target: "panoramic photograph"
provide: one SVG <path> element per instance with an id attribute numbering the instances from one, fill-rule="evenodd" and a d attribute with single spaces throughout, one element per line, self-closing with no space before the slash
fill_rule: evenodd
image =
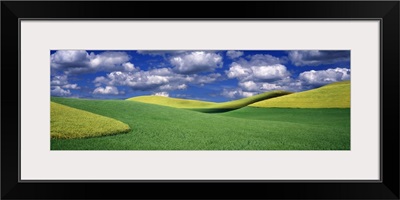
<path id="1" fill-rule="evenodd" d="M 350 81 L 351 71 L 349 50 L 234 50 L 50 50 L 50 150 L 350 150 Z"/>

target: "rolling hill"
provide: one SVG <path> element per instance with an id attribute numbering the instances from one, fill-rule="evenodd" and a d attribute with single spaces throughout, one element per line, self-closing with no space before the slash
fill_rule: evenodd
<path id="1" fill-rule="evenodd" d="M 139 97 L 135 97 L 127 99 L 127 100 L 140 102 L 160 105 L 178 108 L 202 108 L 214 105 L 218 103 L 195 100 L 184 99 L 168 97 L 158 96 L 137 96 Z"/>
<path id="2" fill-rule="evenodd" d="M 237 100 L 220 103 L 192 100 L 173 98 L 168 97 L 152 96 L 143 96 L 131 98 L 127 99 L 127 100 L 160 105 L 178 108 L 183 108 L 201 112 L 210 113 L 226 112 L 229 111 L 241 108 L 250 104 L 260 101 L 281 96 L 291 94 L 290 92 L 278 90 L 276 91 L 272 91 Z"/>
<path id="3" fill-rule="evenodd" d="M 350 81 L 344 81 L 342 82 L 338 82 L 326 85 L 319 88 L 314 89 L 302 92 L 295 93 L 288 95 L 266 100 L 261 101 L 248 105 L 254 107 L 259 107 L 268 108 L 266 107 L 274 108 L 272 107 L 279 108 L 350 108 Z"/>
<path id="4" fill-rule="evenodd" d="M 350 149 L 350 109 L 301 109 L 279 108 L 252 108 L 246 107 L 230 112 L 218 114 L 210 114 L 140 102 L 121 100 L 88 100 L 68 98 L 51 98 L 54 102 L 109 118 L 115 119 L 129 125 L 131 129 L 128 133 L 109 136 L 71 139 L 51 139 L 51 150 L 58 150 L 346 150 Z M 91 126 L 97 128 L 102 123 L 90 123 Z M 80 123 L 89 124 L 81 119 Z M 68 120 L 63 122 L 69 124 Z"/>
<path id="5" fill-rule="evenodd" d="M 318 88 L 302 92 L 294 93 L 283 91 L 273 91 L 237 100 L 219 103 L 154 96 L 133 97 L 127 100 L 97 100 L 51 97 L 51 150 L 58 150 L 350 150 L 350 80 L 331 84 Z M 123 132 L 127 134 L 117 134 Z"/>
<path id="6" fill-rule="evenodd" d="M 78 109 L 67 106 L 53 102 L 51 102 L 51 109 L 50 132 L 51 138 L 64 139 L 79 138 L 98 137 L 96 136 L 112 135 L 121 133 L 125 133 L 130 131 L 130 127 L 126 124 L 114 119 Z"/>

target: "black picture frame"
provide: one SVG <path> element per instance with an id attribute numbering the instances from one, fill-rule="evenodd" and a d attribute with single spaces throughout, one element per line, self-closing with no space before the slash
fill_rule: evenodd
<path id="1" fill-rule="evenodd" d="M 121 1 L 110 2 L 106 1 L 58 1 L 1 1 L 1 151 L 1 199 L 211 199 L 358 199 L 399 199 L 399 54 L 399 13 L 400 3 L 396 1 L 280 1 L 255 1 L 251 2 L 237 1 L 202 2 L 176 1 L 172 2 L 162 1 L 157 2 Z M 20 99 L 20 80 L 16 78 L 19 73 L 19 23 L 21 18 L 26 19 L 180 19 L 184 20 L 243 19 L 251 20 L 256 19 L 333 19 L 337 20 L 360 19 L 381 19 L 381 137 L 381 181 L 359 181 L 355 182 L 337 181 L 333 182 L 301 181 L 292 182 L 288 181 L 157 181 L 121 182 L 71 181 L 49 182 L 19 182 L 19 150 L 20 114 L 21 110 Z M 161 8 L 162 12 L 154 12 L 153 8 Z"/>

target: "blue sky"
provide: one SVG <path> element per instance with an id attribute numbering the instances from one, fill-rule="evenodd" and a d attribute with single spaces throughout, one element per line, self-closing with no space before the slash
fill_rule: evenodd
<path id="1" fill-rule="evenodd" d="M 141 51 L 114 50 L 110 51 L 74 50 L 51 50 L 50 54 L 51 80 L 51 96 L 57 96 L 79 98 L 102 99 L 124 99 L 136 96 L 147 95 L 154 95 L 219 102 L 242 98 L 274 90 L 302 91 L 322 86 L 336 81 L 350 80 L 350 51 L 321 51 L 317 50 L 283 51 L 222 50 L 218 51 L 197 50 Z"/>

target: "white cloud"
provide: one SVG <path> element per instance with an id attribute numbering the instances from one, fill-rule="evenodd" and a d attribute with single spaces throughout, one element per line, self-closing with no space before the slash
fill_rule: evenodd
<path id="1" fill-rule="evenodd" d="M 276 83 L 267 83 L 261 82 L 247 81 L 245 82 L 239 82 L 238 86 L 244 91 L 257 92 L 257 93 L 270 91 L 275 90 L 279 90 L 284 89 L 289 87 L 281 86 L 284 84 L 282 82 Z M 282 85 L 280 85 L 281 83 Z"/>
<path id="2" fill-rule="evenodd" d="M 248 56 L 247 59 L 242 58 L 239 60 L 231 64 L 229 70 L 226 70 L 225 72 L 228 78 L 234 78 L 238 79 L 238 88 L 231 90 L 224 90 L 221 95 L 231 98 L 237 98 L 250 96 L 255 94 L 269 91 L 273 90 L 284 89 L 290 89 L 288 82 L 290 78 L 290 74 L 286 67 L 279 63 L 283 63 L 286 61 L 279 58 L 269 55 L 256 54 L 252 56 Z"/>
<path id="3" fill-rule="evenodd" d="M 166 84 L 168 85 L 163 85 L 159 87 L 161 91 L 162 90 L 183 90 L 187 88 L 187 85 L 185 84 Z"/>
<path id="4" fill-rule="evenodd" d="M 51 85 L 54 86 L 60 86 L 68 84 L 68 76 L 64 75 L 60 76 L 53 76 L 51 81 Z"/>
<path id="5" fill-rule="evenodd" d="M 62 88 L 69 89 L 80 89 L 80 86 L 79 88 L 77 84 L 67 84 L 63 86 L 62 87 Z"/>
<path id="6" fill-rule="evenodd" d="M 69 83 L 67 75 L 63 75 L 61 76 L 53 76 L 50 82 L 51 88 L 52 88 L 51 95 L 56 96 L 69 96 L 71 93 L 72 92 L 68 89 L 76 90 L 81 88 L 77 85 L 79 84 L 73 84 Z"/>
<path id="7" fill-rule="evenodd" d="M 247 91 L 258 91 L 260 89 L 258 84 L 253 81 L 248 81 L 244 82 L 239 82 L 239 86 Z"/>
<path id="8" fill-rule="evenodd" d="M 75 67 L 81 67 L 80 64 L 84 65 L 88 64 L 86 62 L 90 60 L 88 59 L 89 55 L 85 50 L 60 50 L 58 51 L 57 51 L 51 55 L 51 61 L 52 67 L 56 67 L 55 68 L 63 66 L 61 65 L 66 65 L 70 67 L 74 67 L 74 65 L 79 65 Z"/>
<path id="9" fill-rule="evenodd" d="M 331 68 L 333 69 L 321 70 L 312 70 L 300 73 L 298 78 L 294 78 L 288 77 L 273 81 L 251 81 L 253 80 L 241 81 L 239 79 L 238 87 L 233 89 L 227 90 L 222 91 L 221 95 L 230 98 L 242 98 L 247 96 L 275 90 L 283 90 L 296 92 L 298 91 L 302 91 L 305 89 L 311 89 L 331 83 L 346 80 L 350 80 L 350 69 L 344 68 Z"/>
<path id="10" fill-rule="evenodd" d="M 350 69 L 345 68 L 341 68 L 322 70 L 317 71 L 313 70 L 304 72 L 299 75 L 299 77 L 294 79 L 290 77 L 290 73 L 284 65 L 279 63 L 284 61 L 269 55 L 255 55 L 246 57 L 246 59 L 242 58 L 236 61 L 231 64 L 229 70 L 225 71 L 228 78 L 234 78 L 238 80 L 238 87 L 233 89 L 227 90 L 226 89 L 222 91 L 222 95 L 231 98 L 241 98 L 260 93 L 277 90 L 300 91 L 304 89 L 309 89 L 324 85 L 329 83 L 346 80 L 350 80 Z"/>
<path id="11" fill-rule="evenodd" d="M 104 52 L 99 54 L 91 53 L 90 54 L 83 50 L 59 50 L 51 55 L 51 67 L 58 70 L 62 71 L 67 74 L 75 74 L 88 73 L 98 71 L 130 70 L 131 71 L 135 69 L 132 63 L 128 62 L 130 60 L 130 56 L 124 52 Z"/>
<path id="12" fill-rule="evenodd" d="M 284 65 L 278 64 L 267 66 L 248 66 L 244 67 L 237 63 L 232 63 L 230 69 L 226 73 L 229 78 L 237 78 L 239 81 L 238 85 L 245 91 L 257 91 L 262 92 L 260 91 L 270 90 L 266 88 L 272 88 L 265 85 L 261 85 L 265 83 L 279 82 L 289 78 L 290 74 L 287 69 Z"/>
<path id="13" fill-rule="evenodd" d="M 153 90 L 161 87 L 162 86 L 168 87 L 172 90 L 176 87 L 182 88 L 180 80 L 185 78 L 179 76 L 175 76 L 171 70 L 167 68 L 163 68 L 161 69 L 157 69 L 146 71 L 131 72 L 127 72 L 115 71 L 108 74 L 107 73 L 107 77 L 96 77 L 94 81 L 95 84 L 101 84 L 117 86 L 128 86 L 135 90 L 142 90 L 144 91 L 149 90 Z"/>
<path id="14" fill-rule="evenodd" d="M 332 64 L 338 62 L 345 61 L 349 61 L 350 59 L 350 51 L 335 51 L 307 50 L 301 50 L 297 51 L 290 51 L 289 54 L 289 58 L 294 65 L 299 66 L 317 66 L 323 64 Z"/>
<path id="15" fill-rule="evenodd" d="M 130 58 L 128 54 L 124 52 L 102 52 L 104 53 L 97 54 L 91 53 L 89 56 L 91 66 L 89 67 L 96 68 L 113 70 L 118 67 L 122 64 L 128 61 L 129 61 Z"/>
<path id="16" fill-rule="evenodd" d="M 240 57 L 244 54 L 242 51 L 238 51 L 231 50 L 227 51 L 226 56 L 227 56 L 231 59 L 234 59 Z"/>
<path id="17" fill-rule="evenodd" d="M 276 80 L 285 78 L 289 76 L 290 75 L 285 66 L 284 66 L 280 64 L 274 64 L 276 65 L 262 66 L 252 66 L 251 69 L 253 74 L 253 79 L 262 80 Z"/>
<path id="18" fill-rule="evenodd" d="M 122 66 L 124 67 L 125 71 L 130 71 L 128 72 L 139 70 L 139 69 L 134 67 L 134 64 L 133 64 L 129 62 L 125 63 L 123 63 Z"/>
<path id="19" fill-rule="evenodd" d="M 260 85 L 260 89 L 264 91 L 280 90 L 284 88 L 284 87 L 274 83 L 263 83 Z"/>
<path id="20" fill-rule="evenodd" d="M 183 90 L 187 88 L 189 84 L 204 84 L 213 82 L 219 79 L 221 75 L 217 73 L 210 74 L 206 76 L 199 75 L 195 74 L 191 75 L 176 74 L 172 69 L 168 68 L 159 68 L 146 71 L 141 70 L 133 72 L 129 72 L 115 71 L 108 74 L 106 76 L 96 77 L 93 82 L 97 88 L 102 85 L 121 86 L 127 86 L 134 90 L 148 91 L 152 91 L 157 90 L 162 91 Z"/>
<path id="21" fill-rule="evenodd" d="M 107 87 L 102 88 L 104 87 L 97 87 L 93 92 L 93 94 L 110 95 L 110 94 L 113 95 L 118 95 L 119 93 L 118 89 L 116 87 L 112 86 L 105 86 Z"/>
<path id="22" fill-rule="evenodd" d="M 71 94 L 70 90 L 66 89 L 66 90 L 63 89 L 59 86 L 52 86 L 51 93 L 52 96 L 67 96 L 71 95 Z"/>
<path id="23" fill-rule="evenodd" d="M 107 76 L 110 81 L 109 84 L 114 85 L 123 85 L 128 86 L 132 88 L 141 90 L 145 90 L 148 88 L 152 88 L 160 86 L 169 83 L 169 79 L 170 77 L 159 75 L 155 73 L 150 73 L 153 71 L 142 71 L 135 73 L 126 73 L 118 71 L 116 72 L 112 72 L 109 74 Z"/>
<path id="24" fill-rule="evenodd" d="M 252 80 L 253 81 L 277 80 L 285 78 L 291 75 L 290 74 L 285 66 L 279 63 L 285 62 L 279 58 L 268 55 L 257 54 L 252 56 L 248 57 L 248 60 L 241 58 L 239 61 L 231 63 L 229 70 L 225 71 L 226 75 L 230 78 L 237 78 L 241 82 Z"/>
<path id="25" fill-rule="evenodd" d="M 109 82 L 109 81 L 106 77 L 102 76 L 100 77 L 96 77 L 94 81 L 92 82 L 96 84 L 94 85 L 97 87 L 99 87 L 103 84 L 107 85 Z"/>
<path id="26" fill-rule="evenodd" d="M 174 66 L 174 70 L 178 73 L 185 74 L 192 74 L 202 72 L 209 72 L 213 71 L 217 68 L 221 68 L 223 63 L 222 61 L 222 57 L 218 54 L 210 52 L 198 51 L 193 51 L 195 52 L 191 52 L 171 57 L 169 61 Z"/>
<path id="27" fill-rule="evenodd" d="M 273 81 L 251 81 L 253 80 L 241 81 L 239 79 L 238 87 L 234 89 L 228 90 L 224 90 L 221 95 L 231 98 L 242 98 L 252 94 L 256 94 L 276 90 L 284 90 L 296 92 L 297 91 L 301 91 L 305 89 L 311 89 L 331 83 L 346 80 L 350 80 L 350 74 L 351 70 L 346 68 L 331 68 L 333 69 L 321 70 L 312 70 L 304 72 L 299 74 L 298 78 L 294 78 L 288 77 Z"/>
<path id="28" fill-rule="evenodd" d="M 222 96 L 224 96 L 228 98 L 234 99 L 239 98 L 249 97 L 254 95 L 258 93 L 254 92 L 250 92 L 244 91 L 240 88 L 235 88 L 237 89 L 223 89 Z"/>
<path id="29" fill-rule="evenodd" d="M 323 85 L 339 81 L 349 80 L 350 78 L 350 69 L 344 68 L 334 68 L 336 69 L 330 68 L 332 69 L 323 70 L 319 70 L 317 71 L 313 70 L 304 72 L 299 75 L 299 80 L 308 85 L 320 86 Z"/>
<path id="30" fill-rule="evenodd" d="M 156 92 L 158 93 L 154 93 L 153 96 L 158 96 L 169 97 L 169 93 L 167 92 Z"/>
<path id="31" fill-rule="evenodd" d="M 234 61 L 231 65 L 231 66 L 227 72 L 226 70 L 226 76 L 227 74 L 228 78 L 235 78 L 242 79 L 242 78 L 250 76 L 252 73 L 251 69 L 246 67 L 241 67 L 243 66 L 235 62 Z"/>

